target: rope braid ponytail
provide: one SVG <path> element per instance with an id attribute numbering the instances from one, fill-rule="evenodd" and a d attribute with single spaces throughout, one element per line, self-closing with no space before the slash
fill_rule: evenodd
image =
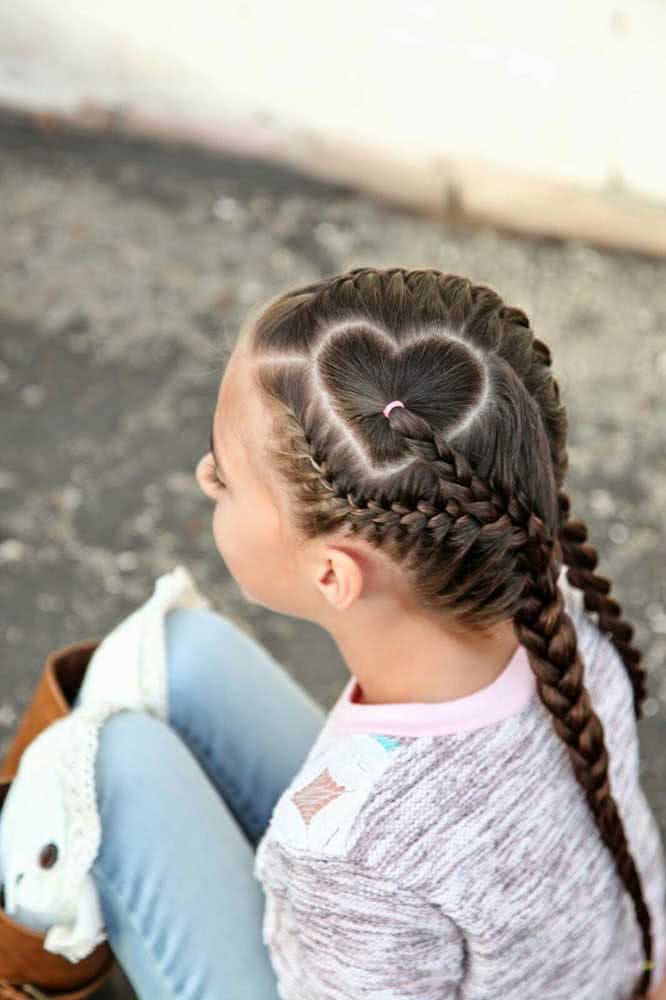
<path id="1" fill-rule="evenodd" d="M 566 420 L 547 345 L 535 338 L 525 312 L 505 304 L 495 291 L 458 275 L 429 270 L 358 268 L 274 298 L 252 322 L 252 348 L 258 385 L 276 418 L 271 454 L 289 489 L 296 526 L 306 538 L 344 529 L 383 549 L 404 568 L 419 606 L 449 614 L 464 625 L 482 628 L 510 616 L 535 675 L 538 693 L 567 752 L 601 837 L 634 904 L 646 961 L 629 1000 L 647 996 L 653 963 L 651 918 L 609 779 L 609 762 L 602 725 L 587 692 L 574 622 L 567 613 L 557 578 L 564 563 L 568 582 L 582 591 L 586 609 L 597 613 L 599 627 L 609 634 L 623 661 L 634 692 L 634 713 L 639 720 L 646 687 L 640 652 L 630 646 L 634 628 L 621 619 L 621 606 L 609 596 L 610 582 L 594 573 L 598 553 L 588 544 L 585 524 L 569 519 L 570 501 L 562 486 L 567 469 Z M 383 406 L 394 398 L 404 403 L 383 416 Z"/>
<path id="2" fill-rule="evenodd" d="M 642 653 L 630 644 L 635 628 L 622 619 L 622 609 L 618 602 L 609 596 L 611 585 L 609 580 L 594 573 L 598 560 L 597 550 L 587 542 L 588 534 L 586 525 L 581 520 L 568 520 L 570 501 L 565 491 L 559 491 L 559 500 L 562 522 L 559 535 L 564 555 L 564 561 L 569 568 L 567 574 L 568 582 L 583 591 L 585 608 L 598 614 L 598 627 L 606 632 L 617 649 L 626 668 L 634 691 L 634 714 L 639 721 L 642 717 L 642 707 L 647 694 L 646 672 L 640 665 Z"/>

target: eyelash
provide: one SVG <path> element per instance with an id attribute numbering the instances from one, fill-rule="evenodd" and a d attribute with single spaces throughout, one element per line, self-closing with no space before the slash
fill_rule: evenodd
<path id="1" fill-rule="evenodd" d="M 226 485 L 218 476 L 215 468 L 214 461 L 211 455 L 206 470 L 206 481 L 215 489 L 222 490 L 226 490 Z"/>

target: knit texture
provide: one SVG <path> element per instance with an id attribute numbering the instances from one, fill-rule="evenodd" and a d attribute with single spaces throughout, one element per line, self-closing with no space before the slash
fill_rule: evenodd
<path id="1" fill-rule="evenodd" d="M 510 662 L 511 684 L 502 674 L 490 688 L 505 699 L 503 708 L 488 715 L 489 691 L 428 708 L 432 716 L 424 723 L 415 704 L 399 706 L 354 705 L 355 677 L 345 686 L 303 764 L 277 802 L 255 855 L 255 874 L 265 892 L 263 931 L 282 1000 L 570 1000 L 627 1000 L 641 972 L 644 955 L 634 905 L 601 838 L 565 748 L 524 667 L 524 647 Z M 666 863 L 660 831 L 639 782 L 639 747 L 631 684 L 617 650 L 569 592 L 565 592 L 566 607 L 576 626 L 587 688 L 603 727 L 610 760 L 610 785 L 619 807 L 653 921 L 653 986 L 666 975 Z M 480 708 L 476 726 L 473 719 L 474 705 Z"/>

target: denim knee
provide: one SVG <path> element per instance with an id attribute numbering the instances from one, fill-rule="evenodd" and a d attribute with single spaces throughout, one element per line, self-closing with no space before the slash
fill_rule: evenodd
<path id="1" fill-rule="evenodd" d="M 95 769 L 95 777 L 98 809 L 102 826 L 102 843 L 96 864 L 131 835 L 132 831 L 146 827 L 148 814 L 152 814 L 157 824 L 161 798 L 168 789 L 168 785 L 178 780 L 179 758 L 187 751 L 179 737 L 165 722 L 145 712 L 123 710 L 109 717 L 100 729 Z"/>
<path id="2" fill-rule="evenodd" d="M 165 760 L 179 742 L 178 737 L 167 724 L 148 712 L 123 709 L 110 716 L 100 728 L 96 764 L 96 779 L 98 795 L 102 797 L 115 786 L 126 785 L 130 788 L 152 783 L 155 776 L 164 772 Z"/>

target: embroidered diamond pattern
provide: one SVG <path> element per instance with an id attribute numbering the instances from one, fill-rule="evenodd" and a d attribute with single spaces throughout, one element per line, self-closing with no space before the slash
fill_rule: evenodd
<path id="1" fill-rule="evenodd" d="M 336 783 L 326 768 L 319 776 L 292 796 L 292 800 L 299 810 L 306 824 L 310 823 L 314 815 L 321 809 L 346 791 L 346 787 Z"/>

